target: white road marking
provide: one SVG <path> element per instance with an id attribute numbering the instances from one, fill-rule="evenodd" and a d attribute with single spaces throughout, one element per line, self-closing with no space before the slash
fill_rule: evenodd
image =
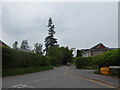
<path id="1" fill-rule="evenodd" d="M 24 84 L 19 84 L 11 87 L 14 88 L 15 88 L 20 86 Z"/>
<path id="2" fill-rule="evenodd" d="M 26 85 L 22 84 L 18 84 L 18 85 L 13 86 L 10 88 L 33 88 L 33 87 Z"/>

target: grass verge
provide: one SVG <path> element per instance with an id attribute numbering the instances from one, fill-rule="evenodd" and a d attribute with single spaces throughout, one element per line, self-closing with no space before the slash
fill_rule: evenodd
<path id="1" fill-rule="evenodd" d="M 10 69 L 6 69 L 2 70 L 2 77 L 11 76 L 20 75 L 30 73 L 39 72 L 47 70 L 50 70 L 54 68 L 51 66 L 31 66 L 33 67 L 20 68 Z"/>

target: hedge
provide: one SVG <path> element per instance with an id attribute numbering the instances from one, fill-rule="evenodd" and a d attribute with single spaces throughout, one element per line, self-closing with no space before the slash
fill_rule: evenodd
<path id="1" fill-rule="evenodd" d="M 76 66 L 77 69 L 83 68 L 87 68 L 91 66 L 92 63 L 91 60 L 92 62 L 91 57 L 76 57 L 75 59 L 74 57 L 74 62 Z"/>
<path id="2" fill-rule="evenodd" d="M 104 54 L 92 57 L 75 57 L 74 61 L 77 68 L 85 68 L 89 66 L 93 68 L 97 68 L 100 69 L 102 67 L 115 66 L 119 66 L 120 64 L 120 49 L 116 49 L 118 50 L 112 50 L 105 53 Z"/>
<path id="3" fill-rule="evenodd" d="M 48 59 L 44 56 L 32 53 L 33 52 L 27 52 L 19 50 L 11 49 L 12 48 L 7 48 L 3 47 L 2 50 L 2 68 L 4 69 L 17 68 L 21 68 L 33 66 L 49 66 L 50 65 Z"/>
<path id="4" fill-rule="evenodd" d="M 32 66 L 30 67 L 20 68 L 8 69 L 4 69 L 2 73 L 2 77 L 8 76 L 12 76 L 24 74 L 29 73 L 38 72 L 48 70 L 50 70 L 54 68 L 51 66 Z"/>
<path id="5" fill-rule="evenodd" d="M 120 64 L 120 50 L 118 49 L 116 50 L 112 50 L 101 55 L 96 56 L 92 57 L 92 58 L 94 62 L 97 66 L 98 68 L 112 66 L 119 66 Z"/>

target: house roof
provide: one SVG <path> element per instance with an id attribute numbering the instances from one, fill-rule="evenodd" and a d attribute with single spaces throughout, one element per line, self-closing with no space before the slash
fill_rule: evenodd
<path id="1" fill-rule="evenodd" d="M 0 39 L 0 47 L 5 46 L 6 47 L 10 47 L 2 41 Z"/>
<path id="2" fill-rule="evenodd" d="M 91 48 L 92 49 L 99 49 L 108 48 L 106 47 L 101 43 L 98 44 Z"/>

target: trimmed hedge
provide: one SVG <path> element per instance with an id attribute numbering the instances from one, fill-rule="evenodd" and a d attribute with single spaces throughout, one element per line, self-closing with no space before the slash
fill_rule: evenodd
<path id="1" fill-rule="evenodd" d="M 80 69 L 81 68 L 85 68 L 90 67 L 94 69 L 99 69 L 94 73 L 99 73 L 101 67 L 117 66 L 119 66 L 120 64 L 120 49 L 116 49 L 118 50 L 112 50 L 101 55 L 96 56 L 92 57 L 76 57 L 74 58 L 74 62 L 76 66 L 76 68 Z M 113 73 L 111 74 L 116 75 L 120 75 L 120 70 L 114 69 L 112 71 Z"/>
<path id="2" fill-rule="evenodd" d="M 2 48 L 2 68 L 4 69 L 17 68 L 21 68 L 33 66 L 49 66 L 50 65 L 47 58 L 44 56 L 32 53 L 33 52 L 27 52 L 19 50 L 12 49 L 10 48 L 4 48 L 6 47 Z"/>
<path id="3" fill-rule="evenodd" d="M 92 63 L 91 60 L 92 62 L 91 57 L 76 57 L 75 59 L 74 57 L 74 62 L 76 66 L 77 69 L 86 68 L 90 67 Z"/>
<path id="4" fill-rule="evenodd" d="M 95 63 L 98 68 L 112 66 L 119 66 L 120 64 L 120 50 L 116 49 L 118 50 L 112 50 L 101 55 L 100 55 L 93 57 L 92 58 L 92 59 L 94 63 L 94 65 Z"/>

